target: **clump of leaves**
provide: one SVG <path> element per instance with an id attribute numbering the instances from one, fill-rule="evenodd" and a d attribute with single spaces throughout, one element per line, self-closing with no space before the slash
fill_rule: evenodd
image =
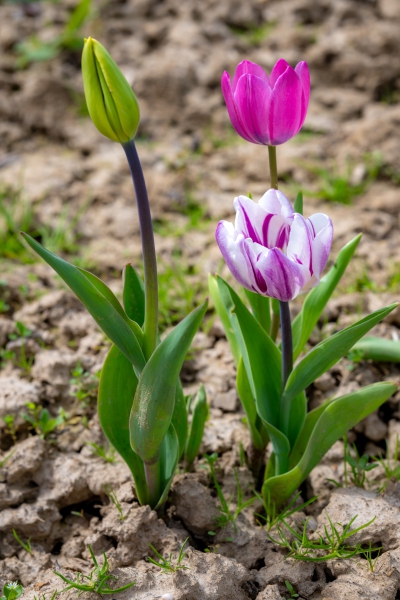
<path id="1" fill-rule="evenodd" d="M 296 593 L 291 583 L 287 580 L 285 580 L 285 585 L 287 589 L 290 594 L 289 598 L 282 597 L 282 600 L 290 600 L 294 599 L 299 598 L 299 594 Z"/>
<path id="2" fill-rule="evenodd" d="M 3 594 L 0 598 L 0 600 L 17 600 L 22 594 L 24 590 L 22 585 L 18 584 L 18 582 L 8 582 L 3 587 L 2 594 Z"/>
<path id="3" fill-rule="evenodd" d="M 5 424 L 5 429 L 7 433 L 11 436 L 14 442 L 16 442 L 16 431 L 15 421 L 16 417 L 17 416 L 13 415 L 8 414 L 10 415 L 5 415 L 2 419 Z"/>
<path id="4" fill-rule="evenodd" d="M 350 529 L 358 515 L 354 516 L 346 526 L 339 523 L 333 523 L 329 515 L 327 514 L 329 526 L 324 525 L 324 535 L 317 535 L 317 539 L 310 539 L 307 532 L 308 518 L 305 521 L 302 529 L 295 529 L 288 524 L 285 520 L 281 519 L 282 526 L 277 524 L 277 529 L 279 537 L 278 541 L 269 534 L 268 535 L 272 542 L 290 551 L 286 557 L 311 562 L 322 562 L 331 559 L 347 559 L 364 552 L 363 547 L 359 544 L 354 546 L 347 543 L 346 540 L 358 532 L 364 529 L 370 525 L 375 521 L 376 516 L 368 522 L 354 529 Z M 283 529 L 284 526 L 291 534 L 290 539 Z M 371 548 L 371 552 L 377 551 L 377 548 Z"/>
<path id="5" fill-rule="evenodd" d="M 90 446 L 93 454 L 103 459 L 105 462 L 113 464 L 117 458 L 117 454 L 115 450 L 111 445 L 107 446 L 102 446 L 93 442 L 88 442 L 87 445 Z"/>
<path id="6" fill-rule="evenodd" d="M 267 495 L 267 500 L 265 500 L 263 496 L 255 492 L 257 498 L 261 502 L 265 512 L 265 516 L 257 513 L 256 516 L 264 521 L 268 532 L 270 530 L 279 522 L 284 521 L 297 512 L 302 511 L 305 507 L 314 502 L 318 498 L 315 496 L 304 503 L 297 505 L 296 503 L 302 492 L 298 492 L 282 511 L 278 513 L 275 503 L 271 502 L 270 494 Z"/>
<path id="7" fill-rule="evenodd" d="M 149 545 L 152 550 L 156 555 L 160 561 L 154 559 L 149 556 L 148 561 L 157 566 L 165 572 L 170 573 L 174 573 L 180 569 L 187 570 L 190 568 L 181 564 L 187 554 L 184 550 L 186 544 L 189 538 L 187 537 L 181 546 L 177 560 L 175 565 L 172 561 L 173 561 L 172 553 L 170 553 L 169 558 L 164 558 L 150 543 Z"/>
<path id="8" fill-rule="evenodd" d="M 32 336 L 32 331 L 20 321 L 17 321 L 15 325 L 16 329 L 16 333 L 10 333 L 8 337 L 10 341 L 15 341 L 20 340 L 19 352 L 18 353 L 10 349 L 4 349 L 0 350 L 0 357 L 2 360 L 1 366 L 4 366 L 5 362 L 9 360 L 17 367 L 22 369 L 25 373 L 29 374 L 31 370 L 34 360 L 34 356 L 27 356 L 26 349 L 26 342 Z"/>
<path id="9" fill-rule="evenodd" d="M 80 593 L 85 592 L 94 592 L 100 595 L 112 595 L 123 591 L 135 585 L 135 581 L 115 589 L 109 587 L 108 582 L 111 580 L 118 580 L 118 578 L 109 573 L 109 564 L 105 552 L 103 552 L 103 564 L 100 568 L 91 546 L 89 544 L 88 548 L 94 565 L 94 568 L 89 575 L 85 575 L 79 571 L 76 575 L 76 580 L 74 581 L 68 578 L 62 574 L 54 570 L 55 575 L 61 578 L 68 585 L 61 591 L 64 592 L 71 589 L 77 589 Z"/>
<path id="10" fill-rule="evenodd" d="M 79 362 L 72 370 L 71 374 L 72 376 L 69 382 L 72 387 L 70 395 L 76 398 L 84 409 L 89 404 L 91 400 L 96 400 L 98 391 L 100 371 L 94 375 L 93 375 L 86 371 Z"/>
<path id="11" fill-rule="evenodd" d="M 67 415 L 62 407 L 59 408 L 57 417 L 52 418 L 48 410 L 40 405 L 37 405 L 31 402 L 25 403 L 29 413 L 21 413 L 21 417 L 30 424 L 37 434 L 43 439 L 66 421 Z"/>

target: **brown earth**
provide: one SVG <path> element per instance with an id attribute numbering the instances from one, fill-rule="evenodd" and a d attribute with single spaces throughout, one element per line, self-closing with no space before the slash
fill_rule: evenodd
<path id="1" fill-rule="evenodd" d="M 90 569 L 88 543 L 100 559 L 104 550 L 121 585 L 133 580 L 137 584 L 118 598 L 156 599 L 169 592 L 175 600 L 276 599 L 290 596 L 284 581 L 289 581 L 302 599 L 393 600 L 400 597 L 400 493 L 397 481 L 391 481 L 383 494 L 377 492 L 386 481 L 382 465 L 368 473 L 367 488 L 337 487 L 329 479 L 343 483 L 343 442 L 338 442 L 311 474 L 301 491 L 303 501 L 318 493 L 318 500 L 307 508 L 309 530 L 322 533 L 328 517 L 345 525 L 358 514 L 354 527 L 377 518 L 351 542 L 383 547 L 372 573 L 363 555 L 313 564 L 284 558 L 288 552 L 274 545 L 253 514 L 263 509 L 256 503 L 237 518 L 237 532 L 229 526 L 215 535 L 218 502 L 201 454 L 218 452 L 217 474 L 227 498 L 235 492 L 234 468 L 247 496 L 255 484 L 239 453 L 240 443 L 246 448 L 248 437 L 236 395 L 234 365 L 221 326 L 210 312 L 181 374 L 186 394 L 195 391 L 201 381 L 206 386 L 211 411 L 195 473 L 177 475 L 163 518 L 137 503 L 128 468 L 118 459 L 110 463 L 95 455 L 88 443 L 105 444 L 95 413 L 96 377 L 109 345 L 80 304 L 44 264 L 27 262 L 33 257 L 25 249 L 12 253 L 6 243 L 32 210 L 27 229 L 65 255 L 91 268 L 120 293 L 120 270 L 128 260 L 140 267 L 138 223 L 130 177 L 122 150 L 101 136 L 83 113 L 79 52 L 64 49 L 56 58 L 17 69 L 15 44 L 35 33 L 44 42 L 60 34 L 75 3 L 68 1 L 0 4 L 0 231 L 2 247 L 0 254 L 0 347 L 7 351 L 0 373 L 0 463 L 12 453 L 0 471 L 0 584 L 18 579 L 27 588 L 26 598 L 50 596 L 63 583 L 51 573 L 54 568 L 69 576 Z M 283 190 L 293 199 L 297 189 L 304 189 L 306 215 L 321 210 L 331 216 L 336 230 L 332 256 L 358 232 L 364 233 L 358 253 L 312 338 L 312 343 L 399 297 L 400 135 L 400 5 L 398 0 L 252 0 L 246 3 L 235 0 L 175 1 L 131 0 L 124 2 L 95 2 L 95 10 L 81 32 L 98 38 L 109 50 L 136 91 L 142 114 L 138 146 L 149 190 L 162 280 L 163 327 L 170 326 L 206 294 L 206 275 L 217 270 L 227 276 L 213 234 L 220 218 L 233 219 L 233 196 L 251 191 L 255 199 L 269 187 L 266 149 L 243 141 L 232 131 L 219 87 L 220 75 L 246 57 L 269 70 L 280 56 L 293 64 L 306 59 L 312 78 L 311 104 L 303 132 L 278 150 L 278 167 Z M 344 360 L 308 390 L 311 408 L 332 394 L 341 395 L 378 380 L 399 380 L 398 366 Z M 400 424 L 399 393 L 348 434 L 360 452 L 385 455 L 387 439 L 394 462 Z M 48 408 L 53 417 L 62 406 L 69 419 L 43 441 L 21 417 L 28 401 Z M 190 548 L 184 563 L 191 568 L 166 575 L 146 561 L 150 542 L 159 552 L 176 554 L 188 535 Z M 375 328 L 375 334 L 398 340 L 400 312 Z M 104 482 L 114 487 L 126 518 L 122 523 L 104 491 Z M 21 339 L 12 339 L 19 321 L 31 330 L 21 350 Z M 11 532 L 14 528 L 23 541 L 31 538 L 33 555 L 22 549 Z M 14 414 L 15 434 L 1 419 Z M 78 366 L 83 369 L 73 384 L 71 372 Z M 80 389 L 89 395 L 83 402 L 76 397 Z M 4 211 L 14 218 L 7 228 Z M 303 511 L 292 517 L 301 523 Z M 349 205 L 337 202 L 352 197 Z"/>

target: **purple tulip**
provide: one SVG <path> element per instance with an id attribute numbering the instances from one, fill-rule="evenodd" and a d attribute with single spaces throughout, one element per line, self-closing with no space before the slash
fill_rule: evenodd
<path id="1" fill-rule="evenodd" d="M 222 91 L 233 127 L 241 137 L 252 143 L 275 146 L 284 143 L 297 134 L 304 122 L 308 108 L 310 92 L 310 77 L 307 63 L 302 61 L 293 69 L 284 59 L 280 59 L 275 65 L 270 76 L 258 65 L 247 60 L 242 61 L 237 67 L 231 84 L 229 73 L 224 71 L 221 81 Z"/>
<path id="2" fill-rule="evenodd" d="M 318 284 L 330 252 L 333 235 L 333 227 L 331 219 L 323 213 L 317 213 L 306 219 L 300 213 L 295 213 L 290 203 L 283 193 L 274 189 L 269 189 L 257 203 L 245 196 L 235 197 L 234 204 L 236 213 L 235 225 L 221 220 L 216 231 L 216 240 L 229 269 L 237 281 L 243 286 L 251 291 L 286 302 L 293 299 L 304 289 L 308 289 Z"/>

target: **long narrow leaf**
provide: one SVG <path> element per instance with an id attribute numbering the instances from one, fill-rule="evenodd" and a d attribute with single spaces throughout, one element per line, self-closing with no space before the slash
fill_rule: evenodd
<path id="1" fill-rule="evenodd" d="M 148 462 L 156 459 L 159 453 L 161 444 L 169 428 L 173 414 L 177 381 L 184 360 L 193 338 L 203 318 L 207 308 L 207 300 L 202 305 L 193 311 L 170 332 L 153 353 L 142 372 L 137 388 L 132 408 L 130 420 L 130 436 L 132 448 L 139 454 L 143 461 Z"/>
<path id="2" fill-rule="evenodd" d="M 133 365 L 138 376 L 146 363 L 139 343 L 130 325 L 127 321 L 128 317 L 121 315 L 122 307 L 117 308 L 115 302 L 110 300 L 111 289 L 107 294 L 107 298 L 104 294 L 105 285 L 91 274 L 90 278 L 80 270 L 47 250 L 27 234 L 23 234 L 25 239 L 32 249 L 48 263 L 66 283 L 81 301 L 103 331 Z M 96 285 L 93 280 L 97 280 Z"/>
<path id="3" fill-rule="evenodd" d="M 240 351 L 228 314 L 227 307 L 225 306 L 221 297 L 218 285 L 217 278 L 210 274 L 208 280 L 208 287 L 217 313 L 222 323 L 227 339 L 229 343 L 236 367 L 238 366 L 240 355 Z"/>
<path id="4" fill-rule="evenodd" d="M 302 351 L 322 313 L 323 310 L 345 271 L 361 239 L 361 233 L 342 248 L 335 263 L 327 274 L 322 279 L 320 284 L 309 292 L 303 304 L 302 309 L 292 323 L 294 355 L 295 360 Z"/>
<path id="5" fill-rule="evenodd" d="M 270 498 L 278 506 L 286 502 L 311 471 L 319 462 L 332 445 L 357 423 L 375 410 L 397 390 L 398 385 L 391 382 L 380 382 L 366 387 L 353 394 L 339 398 L 326 407 L 314 427 L 303 455 L 296 466 L 285 474 L 268 479 L 264 482 L 263 489 L 264 498 Z"/>
<path id="6" fill-rule="evenodd" d="M 395 303 L 387 307 L 378 310 L 354 324 L 335 334 L 317 345 L 302 359 L 294 369 L 288 379 L 283 398 L 283 402 L 288 407 L 293 398 L 304 390 L 316 379 L 324 373 L 349 352 L 353 345 L 369 331 L 373 327 L 389 314 L 399 304 Z"/>

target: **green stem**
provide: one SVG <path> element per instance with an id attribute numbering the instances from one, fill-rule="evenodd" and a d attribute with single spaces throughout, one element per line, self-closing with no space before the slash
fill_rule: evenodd
<path id="1" fill-rule="evenodd" d="M 274 146 L 268 146 L 269 158 L 270 174 L 271 188 L 278 189 L 278 177 L 277 166 L 276 147 Z"/>
<path id="2" fill-rule="evenodd" d="M 143 328 L 144 332 L 144 350 L 145 358 L 149 359 L 155 349 L 157 344 L 158 324 L 158 289 L 157 266 L 154 238 L 150 208 L 147 191 L 142 169 L 134 141 L 133 139 L 123 145 L 131 172 L 133 182 L 135 190 L 139 217 L 144 269 L 145 301 L 145 319 Z"/>
<path id="3" fill-rule="evenodd" d="M 152 509 L 154 509 L 158 503 L 161 495 L 160 490 L 160 463 L 158 459 L 157 461 L 150 463 L 144 463 L 144 467 L 145 471 L 146 481 L 148 489 L 148 501 Z"/>
<path id="4" fill-rule="evenodd" d="M 282 390 L 284 390 L 289 376 L 293 369 L 293 354 L 292 331 L 289 302 L 279 301 L 280 308 L 281 330 L 282 343 L 281 341 L 282 353 Z"/>

